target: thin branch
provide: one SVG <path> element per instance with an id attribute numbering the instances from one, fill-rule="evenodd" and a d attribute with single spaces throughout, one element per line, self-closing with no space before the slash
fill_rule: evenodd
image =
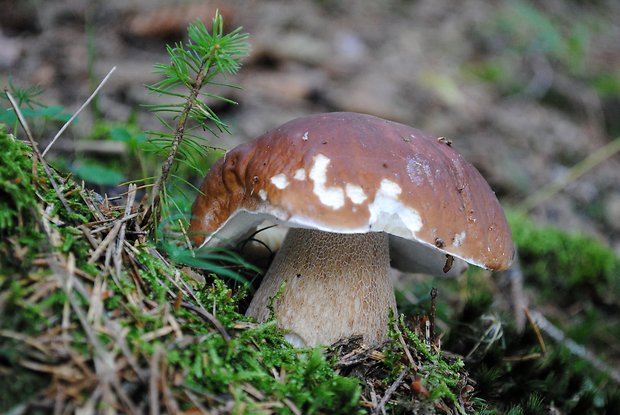
<path id="1" fill-rule="evenodd" d="M 98 260 L 101 255 L 117 236 L 120 230 L 123 223 L 120 221 L 116 221 L 112 229 L 93 253 L 89 259 L 87 263 L 94 264 Z"/>
<path id="2" fill-rule="evenodd" d="M 160 415 L 159 398 L 159 385 L 161 380 L 160 377 L 160 361 L 162 357 L 162 350 L 160 345 L 156 345 L 152 356 L 150 365 L 151 369 L 149 384 L 149 397 L 150 415 Z"/>
<path id="3" fill-rule="evenodd" d="M 507 270 L 500 272 L 501 277 L 508 285 L 508 290 L 509 302 L 515 323 L 516 329 L 518 333 L 524 333 L 526 322 L 526 316 L 523 312 L 524 309 L 527 309 L 529 301 L 524 291 L 523 282 L 523 274 L 519 255 L 517 250 L 512 266 Z"/>
<path id="4" fill-rule="evenodd" d="M 406 356 L 410 363 L 412 369 L 417 370 L 417 366 L 409 350 L 409 348 L 406 342 L 405 341 L 401 331 L 396 326 L 395 328 L 398 334 L 399 340 L 402 346 Z"/>
<path id="5" fill-rule="evenodd" d="M 402 383 L 405 376 L 410 372 L 408 368 L 402 371 L 399 375 L 397 379 L 393 382 L 387 390 L 379 403 L 375 409 L 373 413 L 378 415 L 385 411 L 385 406 L 391 396 Z"/>
<path id="6" fill-rule="evenodd" d="M 430 313 L 429 317 L 430 323 L 430 342 L 435 345 L 436 341 L 436 326 L 435 328 L 436 322 L 435 323 L 436 315 L 436 304 L 437 300 L 438 292 L 437 288 L 433 287 L 430 294 L 431 298 Z"/>
<path id="7" fill-rule="evenodd" d="M 161 361 L 160 378 L 160 386 L 162 394 L 162 399 L 168 413 L 175 414 L 181 413 L 179 406 L 174 394 L 170 389 L 168 382 L 166 382 L 168 370 L 168 364 L 166 359 L 166 355 L 162 353 Z"/>
<path id="8" fill-rule="evenodd" d="M 546 354 L 546 350 L 545 343 L 539 328 L 528 309 L 529 308 L 524 308 L 523 310 L 536 336 L 541 349 L 541 352 L 543 356 Z"/>
<path id="9" fill-rule="evenodd" d="M 572 167 L 566 175 L 542 188 L 525 199 L 518 207 L 521 211 L 528 212 L 557 194 L 572 182 L 576 180 L 589 171 L 602 163 L 620 151 L 620 137 L 617 138 L 600 148 Z"/>
<path id="10" fill-rule="evenodd" d="M 183 307 L 195 313 L 202 318 L 207 321 L 214 325 L 215 327 L 226 341 L 230 341 L 231 337 L 226 330 L 219 320 L 212 314 L 208 312 L 202 308 L 196 306 L 190 303 L 183 301 L 181 304 Z"/>
<path id="11" fill-rule="evenodd" d="M 92 100 L 107 81 L 111 75 L 116 69 L 115 65 L 108 73 L 89 97 L 82 105 L 62 127 L 57 133 L 42 153 L 42 157 L 44 157 L 60 136 L 77 117 L 81 112 Z"/>
<path id="12" fill-rule="evenodd" d="M 24 130 L 28 139 L 32 145 L 34 142 L 33 136 L 25 119 L 17 103 L 11 93 L 5 88 L 5 93 L 12 107 L 15 112 L 17 117 L 20 124 Z M 34 144 L 33 147 L 37 147 Z"/>
<path id="13" fill-rule="evenodd" d="M 118 279 L 121 275 L 123 244 L 124 244 L 127 221 L 131 214 L 132 209 L 134 204 L 136 193 L 136 184 L 130 184 L 128 190 L 128 195 L 126 203 L 125 211 L 122 219 L 122 223 L 117 239 L 115 246 L 114 259 L 114 270 Z"/>
<path id="14" fill-rule="evenodd" d="M 292 401 L 288 398 L 283 398 L 283 402 L 291 411 L 295 415 L 302 415 L 302 413 Z"/>

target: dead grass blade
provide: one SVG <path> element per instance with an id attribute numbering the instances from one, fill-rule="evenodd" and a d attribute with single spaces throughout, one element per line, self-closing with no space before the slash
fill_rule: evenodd
<path id="1" fill-rule="evenodd" d="M 402 371 L 394 382 L 390 386 L 386 391 L 384 395 L 381 400 L 375 408 L 373 412 L 376 415 L 385 414 L 385 406 L 389 400 L 392 395 L 396 390 L 402 383 L 405 377 L 409 372 L 408 367 Z"/>
<path id="2" fill-rule="evenodd" d="M 72 116 L 61 128 L 54 137 L 42 153 L 41 157 L 44 157 L 60 136 L 66 129 L 77 117 L 81 112 L 92 100 L 96 96 L 99 91 L 104 85 L 116 69 L 115 65 L 108 73 L 93 92 L 88 98 Z"/>
<path id="3" fill-rule="evenodd" d="M 617 138 L 600 148 L 572 167 L 564 176 L 552 183 L 542 188 L 525 199 L 517 208 L 524 212 L 528 212 L 549 199 L 586 173 L 610 158 L 620 151 L 620 137 Z"/>

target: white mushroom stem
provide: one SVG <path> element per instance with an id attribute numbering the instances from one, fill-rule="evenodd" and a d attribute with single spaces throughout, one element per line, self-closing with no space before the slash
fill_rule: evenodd
<path id="1" fill-rule="evenodd" d="M 306 229 L 291 229 L 288 234 L 248 308 L 247 315 L 254 317 L 260 322 L 266 321 L 270 315 L 269 305 L 284 283 L 283 292 L 273 302 L 273 308 L 279 327 L 288 331 L 287 339 L 296 346 L 329 345 L 341 339 L 355 335 L 362 335 L 366 344 L 375 345 L 386 339 L 390 309 L 396 311 L 396 303 L 390 276 L 390 269 L 388 235 L 384 233 L 352 234 L 338 234 Z"/>

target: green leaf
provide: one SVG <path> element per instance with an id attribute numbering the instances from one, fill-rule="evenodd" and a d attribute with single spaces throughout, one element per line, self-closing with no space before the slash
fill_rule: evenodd
<path id="1" fill-rule="evenodd" d="M 71 166 L 69 168 L 75 175 L 84 180 L 91 183 L 106 186 L 117 185 L 125 180 L 122 174 L 115 170 L 102 164 L 91 161 L 84 161 Z"/>

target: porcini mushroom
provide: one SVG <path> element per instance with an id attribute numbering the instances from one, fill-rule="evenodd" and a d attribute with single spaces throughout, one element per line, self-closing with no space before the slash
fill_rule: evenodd
<path id="1" fill-rule="evenodd" d="M 367 344 L 377 344 L 386 338 L 389 310 L 397 310 L 390 275 L 390 264 L 405 271 L 424 270 L 435 274 L 448 272 L 453 258 L 488 269 L 501 270 L 510 267 L 514 251 L 510 230 L 496 196 L 479 172 L 456 152 L 448 140 L 431 136 L 412 127 L 357 113 L 326 113 L 296 119 L 230 151 L 212 167 L 201 186 L 201 193 L 193 203 L 190 230 L 195 246 L 226 244 L 248 234 L 266 219 L 288 226 L 290 230 L 250 304 L 247 314 L 262 322 L 268 319 L 270 301 L 279 326 L 288 331 L 288 340 L 297 345 L 326 345 L 351 335 L 362 335 Z"/>

